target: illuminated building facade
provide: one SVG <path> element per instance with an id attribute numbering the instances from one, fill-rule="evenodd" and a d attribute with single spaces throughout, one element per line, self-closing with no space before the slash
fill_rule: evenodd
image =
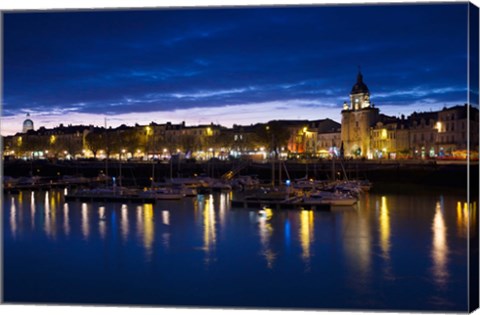
<path id="1" fill-rule="evenodd" d="M 372 158 L 388 158 L 392 159 L 410 157 L 423 159 L 428 158 L 449 157 L 462 159 L 466 158 L 468 144 L 470 140 L 470 151 L 474 157 L 478 157 L 478 125 L 479 113 L 478 109 L 465 105 L 460 105 L 448 108 L 444 108 L 439 111 L 419 113 L 415 112 L 406 118 L 403 116 L 399 118 L 380 115 L 379 120 L 371 129 L 370 133 Z"/>
<path id="2" fill-rule="evenodd" d="M 460 105 L 447 108 L 437 111 L 419 113 L 415 112 L 406 118 L 389 116 L 379 113 L 379 109 L 375 108 L 371 102 L 369 89 L 363 81 L 363 75 L 359 72 L 355 83 L 350 94 L 350 104 L 344 103 L 342 113 L 341 140 L 344 147 L 344 156 L 350 157 L 376 159 L 381 158 L 393 159 L 402 158 L 435 158 L 439 157 L 466 158 L 469 143 L 469 149 L 473 157 L 478 157 L 479 109 L 466 105 Z"/>
<path id="3" fill-rule="evenodd" d="M 454 106 L 437 111 L 419 113 L 415 112 L 409 116 L 394 117 L 381 114 L 371 101 L 369 89 L 363 80 L 363 75 L 359 72 L 350 93 L 350 103 L 345 102 L 341 111 L 342 125 L 330 119 L 308 120 L 280 120 L 246 126 L 234 125 L 232 129 L 213 124 L 186 126 L 185 121 L 178 124 L 167 123 L 129 126 L 124 125 L 114 128 L 108 128 L 88 126 L 62 126 L 49 129 L 41 127 L 37 130 L 33 130 L 33 121 L 27 118 L 23 124 L 23 132 L 4 138 L 4 156 L 28 158 L 66 158 L 107 157 L 125 159 L 167 159 L 173 156 L 206 160 L 213 157 L 223 159 L 231 157 L 249 156 L 256 159 L 265 159 L 274 155 L 278 158 L 328 158 L 342 153 L 348 158 L 389 159 L 414 158 L 418 159 L 447 157 L 465 159 L 469 151 L 472 158 L 478 158 L 479 126 L 479 109 L 465 105 Z"/>
<path id="4" fill-rule="evenodd" d="M 357 76 L 357 80 L 352 89 L 350 95 L 350 104 L 344 103 L 342 112 L 341 133 L 341 139 L 345 156 L 362 157 L 368 157 L 372 156 L 370 140 L 370 134 L 371 128 L 378 120 L 379 114 L 379 110 L 373 106 L 370 100 L 370 93 L 368 87 L 363 81 L 363 75 L 359 72 Z"/>

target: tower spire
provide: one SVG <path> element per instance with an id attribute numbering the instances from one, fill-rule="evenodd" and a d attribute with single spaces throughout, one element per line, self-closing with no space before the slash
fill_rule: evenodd
<path id="1" fill-rule="evenodd" d="M 357 83 L 363 83 L 363 76 L 361 72 L 361 67 L 362 66 L 358 65 Z"/>

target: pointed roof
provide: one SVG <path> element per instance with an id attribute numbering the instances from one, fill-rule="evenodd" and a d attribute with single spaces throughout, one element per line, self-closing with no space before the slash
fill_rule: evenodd
<path id="1" fill-rule="evenodd" d="M 357 77 L 357 81 L 353 87 L 352 86 L 351 94 L 368 93 L 369 93 L 368 87 L 366 85 L 363 81 L 363 76 L 359 69 L 359 71 Z"/>

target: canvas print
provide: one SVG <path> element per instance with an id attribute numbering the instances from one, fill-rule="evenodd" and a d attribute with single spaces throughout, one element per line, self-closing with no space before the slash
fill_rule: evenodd
<path id="1" fill-rule="evenodd" d="M 3 11 L 2 16 L 2 301 L 8 304 L 112 305 L 339 310 L 469 312 L 478 307 L 478 148 L 479 138 L 478 7 L 468 2 L 420 4 L 320 5 L 84 10 Z"/>

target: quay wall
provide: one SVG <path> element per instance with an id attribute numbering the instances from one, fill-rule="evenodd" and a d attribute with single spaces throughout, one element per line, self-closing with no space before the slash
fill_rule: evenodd
<path id="1" fill-rule="evenodd" d="M 254 175 L 266 183 L 271 182 L 272 176 L 272 164 L 235 161 L 223 161 L 197 162 L 175 161 L 171 164 L 162 161 L 154 162 L 126 162 L 110 161 L 106 163 L 102 161 L 58 161 L 36 160 L 32 161 L 15 160 L 11 161 L 3 161 L 3 175 L 12 177 L 37 176 L 48 177 L 56 179 L 66 176 L 74 176 L 95 177 L 101 174 L 118 177 L 121 175 L 124 185 L 146 186 L 150 184 L 152 178 L 157 182 L 169 177 L 210 176 L 218 178 L 230 170 L 239 170 L 238 175 Z M 329 160 L 304 162 L 283 162 L 281 166 L 282 170 L 279 175 L 279 162 L 275 166 L 275 180 L 277 184 L 280 176 L 283 183 L 287 178 L 293 179 L 302 178 L 331 179 L 334 173 L 337 179 L 344 178 L 345 174 L 349 179 L 367 179 L 373 182 L 398 183 L 413 183 L 423 185 L 453 187 L 465 187 L 468 177 L 467 166 L 465 162 L 440 163 L 436 161 L 372 161 L 350 160 L 333 162 Z M 478 192 L 478 162 L 473 162 L 470 168 L 472 191 Z"/>

